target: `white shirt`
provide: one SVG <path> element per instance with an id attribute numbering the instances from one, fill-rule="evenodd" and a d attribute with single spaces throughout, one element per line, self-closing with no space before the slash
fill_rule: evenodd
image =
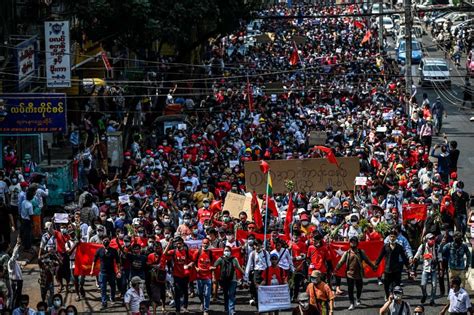
<path id="1" fill-rule="evenodd" d="M 125 294 L 124 299 L 125 304 L 130 304 L 130 311 L 133 312 L 139 312 L 139 306 L 140 302 L 144 301 L 145 299 L 143 291 L 140 287 L 138 293 L 134 288 L 130 288 Z"/>
<path id="2" fill-rule="evenodd" d="M 449 313 L 466 313 L 471 306 L 471 304 L 469 296 L 465 289 L 461 288 L 458 292 L 453 292 L 455 291 L 451 288 L 448 295 L 448 299 L 450 303 L 449 310 L 448 308 Z"/>
<path id="3" fill-rule="evenodd" d="M 278 254 L 279 258 L 278 266 L 285 270 L 289 270 L 294 271 L 293 261 L 292 256 L 290 252 L 287 248 L 281 248 L 279 252 L 275 249 L 271 251 L 270 255 L 274 253 Z"/>
<path id="4" fill-rule="evenodd" d="M 331 208 L 333 208 L 338 209 L 340 206 L 340 201 L 337 197 L 333 196 L 330 198 L 327 196 L 320 201 L 320 203 L 324 205 L 326 211 L 327 211 Z"/>
<path id="5" fill-rule="evenodd" d="M 35 196 L 38 202 L 38 206 L 41 210 L 43 208 L 44 204 L 44 198 L 48 197 L 49 193 L 48 189 L 46 188 L 38 188 Z"/>
<path id="6" fill-rule="evenodd" d="M 270 258 L 270 254 L 264 250 L 263 250 L 259 253 L 258 254 L 255 250 L 250 253 L 249 260 L 248 260 L 245 272 L 245 279 L 248 279 L 249 274 L 251 270 L 255 270 L 262 271 L 269 267 L 271 265 Z"/>
<path id="7" fill-rule="evenodd" d="M 20 245 L 17 244 L 14 249 L 11 257 L 8 261 L 8 272 L 10 280 L 23 280 L 22 273 L 20 266 L 17 261 L 19 254 Z"/>

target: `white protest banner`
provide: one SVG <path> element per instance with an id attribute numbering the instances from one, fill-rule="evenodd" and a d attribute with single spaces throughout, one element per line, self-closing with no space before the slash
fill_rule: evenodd
<path id="1" fill-rule="evenodd" d="M 54 223 L 63 223 L 67 224 L 69 221 L 69 217 L 67 213 L 54 213 L 53 219 L 54 217 Z"/>
<path id="2" fill-rule="evenodd" d="M 258 288 L 258 312 L 267 312 L 274 311 L 291 309 L 290 293 L 288 285 L 284 284 L 285 285 L 274 285 L 266 286 L 260 285 Z"/>
<path id="3" fill-rule="evenodd" d="M 358 186 L 365 186 L 367 183 L 367 177 L 356 177 L 355 181 L 355 185 Z"/>
<path id="4" fill-rule="evenodd" d="M 202 240 L 188 240 L 184 242 L 187 245 L 188 249 L 197 249 L 201 248 L 202 242 Z"/>
<path id="5" fill-rule="evenodd" d="M 251 193 L 247 193 L 244 195 L 236 194 L 231 192 L 227 192 L 225 200 L 223 210 L 228 210 L 233 217 L 237 218 L 242 210 L 243 211 L 250 215 L 252 195 Z M 262 207 L 263 200 L 258 199 L 259 206 Z"/>
<path id="6" fill-rule="evenodd" d="M 119 204 L 125 204 L 130 203 L 130 199 L 129 195 L 125 194 L 126 195 L 119 196 Z"/>
<path id="7" fill-rule="evenodd" d="M 234 168 L 235 166 L 239 165 L 239 160 L 229 160 L 229 166 L 230 168 Z"/>
<path id="8" fill-rule="evenodd" d="M 47 83 L 47 87 L 54 88 L 71 87 L 70 46 L 69 21 L 46 21 L 44 25 L 45 29 L 46 72 Z"/>

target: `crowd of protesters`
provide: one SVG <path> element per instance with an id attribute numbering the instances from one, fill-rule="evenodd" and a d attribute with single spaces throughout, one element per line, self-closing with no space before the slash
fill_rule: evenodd
<path id="1" fill-rule="evenodd" d="M 103 310 L 119 300 L 134 315 L 174 308 L 177 313 L 188 313 L 189 298 L 199 296 L 202 312 L 207 315 L 218 300 L 223 299 L 227 314 L 236 314 L 236 293 L 250 287 L 250 304 L 258 306 L 258 286 L 289 284 L 292 302 L 298 303 L 292 314 L 334 314 L 335 296 L 343 294 L 343 280 L 334 273 L 344 265 L 351 310 L 363 304 L 364 264 L 376 270 L 384 260 L 383 277 L 378 279 L 381 290 L 380 314 L 423 314 L 426 301 L 433 305 L 439 297 L 448 296 L 450 303 L 440 311 L 463 315 L 472 310 L 464 287 L 467 268 L 471 266 L 470 242 L 474 216 L 470 211 L 470 197 L 456 171 L 461 149 L 446 137 L 436 138 L 441 129 L 438 101 L 405 94 L 404 83 L 390 59 L 378 48 L 377 29 L 369 19 L 341 17 L 335 15 L 357 12 L 357 6 L 320 7 L 310 6 L 291 8 L 276 6 L 261 13 L 261 17 L 317 14 L 335 16 L 309 19 L 264 19 L 259 28 L 260 34 L 270 34 L 271 40 L 249 42 L 246 25 L 232 35 L 222 38 L 209 49 L 209 75 L 214 77 L 213 93 L 200 102 L 199 110 L 187 112 L 187 129 L 169 128 L 163 134 L 141 127 L 133 136 L 133 143 L 125 150 L 123 165 L 115 170 L 107 167 L 107 133 L 121 127 L 113 119 L 100 131 L 89 121 L 89 137 L 99 132 L 99 140 L 82 142 L 74 134 L 74 178 L 78 187 L 77 200 L 67 223 L 39 222 L 48 192 L 46 178 L 32 176 L 36 165 L 29 159 L 5 169 L 0 176 L 0 202 L 3 245 L 0 256 L 0 310 L 15 309 L 14 314 L 35 314 L 22 290 L 23 274 L 17 260 L 20 247 L 30 251 L 33 238 L 41 239 L 38 258 L 42 302 L 37 305 L 38 314 L 77 314 L 74 306 L 63 306 L 62 292 L 74 292 L 76 302 L 86 298 L 84 275 L 74 274 L 76 249 L 83 243 L 101 244 L 92 262 L 91 275 L 95 275 L 93 266 L 100 261 L 100 271 L 96 278 Z M 246 193 L 244 170 L 246 161 L 303 159 L 325 157 L 324 153 L 312 149 L 307 140 L 310 131 L 324 131 L 327 135 L 326 146 L 338 157 L 359 157 L 361 176 L 367 177 L 367 183 L 349 191 L 335 191 L 330 185 L 323 191 L 294 192 L 286 195 L 275 195 L 278 216 L 265 212 L 265 201 L 261 208 L 270 236 L 265 244 L 255 235 L 264 233 L 247 208 L 235 217 L 223 206 L 227 193 Z M 412 308 L 403 298 L 402 285 L 406 278 L 420 280 L 422 298 L 418 307 Z M 328 244 L 333 241 L 347 241 L 351 246 L 335 266 L 329 262 Z M 372 262 L 358 246 L 360 241 L 385 241 L 377 259 Z M 403 209 L 406 204 L 427 205 L 427 219 L 403 219 Z M 281 239 L 290 197 L 295 206 L 289 239 Z M 20 220 L 20 238 L 9 256 L 10 232 L 17 228 L 16 219 Z M 187 243 L 201 240 L 198 251 L 190 252 Z M 249 231 L 245 239 L 237 239 L 236 231 Z M 267 89 L 271 83 L 281 83 L 281 89 Z M 178 100 L 170 92 L 169 105 Z M 196 272 L 196 281 L 190 281 L 190 272 Z"/>

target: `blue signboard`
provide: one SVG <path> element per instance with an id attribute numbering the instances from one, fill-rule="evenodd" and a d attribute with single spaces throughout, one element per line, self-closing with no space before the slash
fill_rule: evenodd
<path id="1" fill-rule="evenodd" d="M 61 93 L 20 93 L 18 94 L 0 94 L 0 100 L 4 101 L 0 103 L 0 133 L 37 133 L 60 132 L 66 132 L 66 95 Z"/>
<path id="2" fill-rule="evenodd" d="M 34 36 L 22 42 L 15 47 L 15 58 L 17 66 L 18 88 L 20 90 L 24 88 L 36 75 L 38 66 L 37 49 L 37 38 L 38 37 Z"/>

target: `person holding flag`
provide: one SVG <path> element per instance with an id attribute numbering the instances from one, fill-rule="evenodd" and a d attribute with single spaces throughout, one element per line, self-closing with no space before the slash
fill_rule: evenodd
<path id="1" fill-rule="evenodd" d="M 349 242 L 351 247 L 344 253 L 339 262 L 335 267 L 335 271 L 339 270 L 344 264 L 346 267 L 346 274 L 350 304 L 348 310 L 352 310 L 355 308 L 354 304 L 354 286 L 356 287 L 357 293 L 357 300 L 355 301 L 355 305 L 358 306 L 361 304 L 361 297 L 363 285 L 364 271 L 364 262 L 368 265 L 374 270 L 378 268 L 371 262 L 364 250 L 358 248 L 359 241 L 357 237 L 352 237 Z"/>

